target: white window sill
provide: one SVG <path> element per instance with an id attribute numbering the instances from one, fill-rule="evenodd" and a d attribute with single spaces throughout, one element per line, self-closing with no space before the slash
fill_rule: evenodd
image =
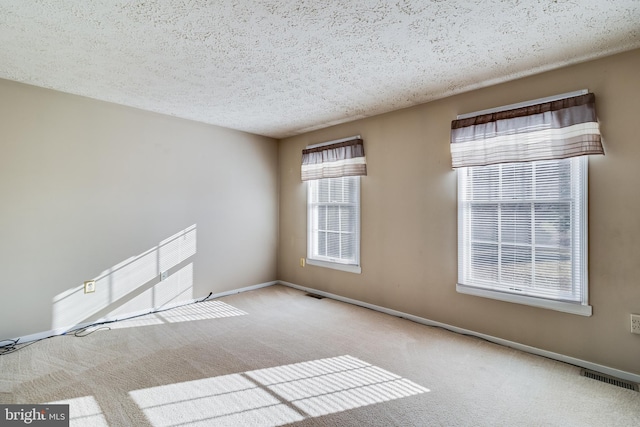
<path id="1" fill-rule="evenodd" d="M 338 263 L 306 258 L 306 264 L 311 265 L 333 269 L 343 271 L 359 274 L 361 274 L 361 268 L 360 266 L 345 264 Z"/>
<path id="2" fill-rule="evenodd" d="M 517 295 L 491 290 L 472 287 L 459 284 L 456 284 L 456 291 L 460 293 L 482 297 L 526 305 L 548 309 L 585 316 L 592 316 L 592 306 L 566 302 L 550 300 L 522 295 Z"/>

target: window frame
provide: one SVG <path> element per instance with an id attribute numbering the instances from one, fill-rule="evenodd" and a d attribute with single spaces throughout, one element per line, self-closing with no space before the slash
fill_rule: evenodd
<path id="1" fill-rule="evenodd" d="M 306 264 L 359 274 L 361 274 L 360 255 L 361 221 L 360 222 L 361 206 L 360 192 L 361 184 L 360 176 L 346 176 L 339 178 L 325 178 L 307 181 L 307 245 Z M 327 205 L 335 205 L 335 202 L 328 202 L 324 203 L 320 202 L 313 203 L 311 199 L 312 195 L 312 185 L 317 185 L 318 181 L 325 180 L 345 179 L 344 178 L 354 179 L 355 183 L 355 203 L 350 203 L 356 207 L 356 229 L 354 233 L 355 259 L 354 263 L 345 262 L 344 259 L 319 256 L 313 255 L 313 245 L 315 240 L 312 235 L 314 233 L 313 218 L 313 210 L 316 206 Z"/>
<path id="2" fill-rule="evenodd" d="M 570 301 L 520 294 L 468 284 L 460 284 L 464 275 L 464 267 L 462 259 L 464 249 L 461 240 L 464 235 L 464 210 L 462 192 L 463 186 L 461 173 L 466 172 L 467 168 L 461 168 L 457 170 L 458 188 L 457 200 L 458 204 L 458 280 L 456 284 L 456 291 L 460 293 L 537 307 L 585 316 L 592 316 L 592 308 L 589 304 L 588 293 L 588 160 L 587 155 L 575 158 L 578 163 L 579 173 L 578 177 L 571 176 L 571 180 L 576 179 L 579 193 L 578 215 L 579 229 L 574 231 L 580 234 L 580 273 L 581 301 Z M 574 267 L 573 256 L 572 258 L 572 270 Z M 470 168 L 478 168 L 483 166 L 473 166 Z"/>

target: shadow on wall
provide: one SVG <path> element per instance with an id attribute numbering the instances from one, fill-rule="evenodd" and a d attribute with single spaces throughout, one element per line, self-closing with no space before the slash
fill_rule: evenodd
<path id="1" fill-rule="evenodd" d="M 187 228 L 162 241 L 156 246 L 138 255 L 128 259 L 106 270 L 95 278 L 95 293 L 84 294 L 84 284 L 67 290 L 55 296 L 53 300 L 52 329 L 66 329 L 99 317 L 110 319 L 126 314 L 136 314 L 178 302 L 193 300 L 193 262 L 188 262 L 196 252 L 196 224 Z M 160 280 L 163 272 L 168 274 L 164 280 Z"/>

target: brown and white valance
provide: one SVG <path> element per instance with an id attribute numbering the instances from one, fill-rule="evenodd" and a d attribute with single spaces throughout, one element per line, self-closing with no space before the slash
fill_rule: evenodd
<path id="1" fill-rule="evenodd" d="M 304 149 L 302 153 L 302 162 L 301 171 L 302 181 L 314 180 L 324 178 L 334 178 L 346 176 L 353 176 L 366 175 L 367 173 L 363 142 L 361 138 L 355 138 L 344 140 L 326 145 L 314 146 Z"/>
<path id="2" fill-rule="evenodd" d="M 484 114 L 452 121 L 451 144 L 452 165 L 455 169 L 459 167 L 542 160 L 559 159 L 590 154 L 604 154 L 595 109 L 595 96 L 592 92 L 586 94 L 499 112 Z"/>

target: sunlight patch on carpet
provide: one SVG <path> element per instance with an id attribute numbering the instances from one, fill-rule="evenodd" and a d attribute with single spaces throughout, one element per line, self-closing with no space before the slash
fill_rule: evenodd
<path id="1" fill-rule="evenodd" d="M 109 427 L 102 410 L 93 396 L 86 396 L 47 403 L 52 404 L 69 404 L 69 427 L 83 427 L 87 426 L 98 427 Z"/>
<path id="2" fill-rule="evenodd" d="M 221 301 L 214 300 L 173 308 L 163 312 L 146 315 L 128 320 L 124 320 L 109 324 L 112 329 L 134 327 L 191 321 L 212 319 L 229 317 L 246 315 L 249 314 Z"/>
<path id="3" fill-rule="evenodd" d="M 241 374 L 228 375 L 134 391 L 128 393 L 143 411 L 151 424 L 155 427 L 166 427 L 186 424 L 195 426 L 200 425 L 232 426 L 245 425 L 279 425 L 302 420 L 302 416 L 265 390 L 259 387 Z"/>
<path id="4" fill-rule="evenodd" d="M 168 427 L 182 425 L 238 425 L 277 426 L 293 422 L 429 392 L 429 390 L 411 381 L 353 357 L 349 355 L 317 360 L 174 384 L 133 391 L 129 394 L 142 410 L 154 427 Z"/>

